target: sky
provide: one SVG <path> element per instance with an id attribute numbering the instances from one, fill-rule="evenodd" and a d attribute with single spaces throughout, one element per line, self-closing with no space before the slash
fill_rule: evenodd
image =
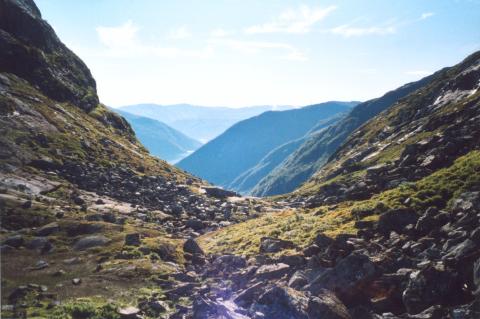
<path id="1" fill-rule="evenodd" d="M 480 48 L 480 0 L 359 0 L 325 1 L 255 0 L 177 0 L 173 1 L 141 0 L 35 0 L 44 18 L 52 25 L 60 39 L 87 64 L 96 80 L 99 96 L 102 102 L 113 107 L 142 103 L 172 104 L 181 103 L 210 106 L 294 105 L 299 107 L 331 100 L 362 101 L 377 97 L 408 82 L 417 80 L 443 67 L 453 65 Z"/>

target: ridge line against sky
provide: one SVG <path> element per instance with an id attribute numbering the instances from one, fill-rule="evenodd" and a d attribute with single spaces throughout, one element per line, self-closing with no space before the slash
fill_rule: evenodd
<path id="1" fill-rule="evenodd" d="M 199 1 L 177 1 L 169 2 L 149 0 L 130 1 L 124 0 L 82 1 L 38 0 L 37 3 L 45 19 L 50 22 L 61 39 L 87 63 L 96 79 L 100 97 L 103 102 L 113 107 L 139 103 L 212 105 L 237 107 L 251 105 L 308 105 L 330 100 L 365 100 L 382 95 L 386 91 L 429 74 L 442 67 L 455 64 L 468 54 L 480 48 L 480 0 L 372 1 L 255 1 L 251 0 Z"/>

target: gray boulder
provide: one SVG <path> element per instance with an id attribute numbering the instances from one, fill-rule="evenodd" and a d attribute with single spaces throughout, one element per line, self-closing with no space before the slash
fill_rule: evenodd
<path id="1" fill-rule="evenodd" d="M 273 253 L 281 251 L 287 249 L 291 249 L 295 247 L 296 246 L 292 243 L 294 242 L 268 237 L 265 237 L 261 238 L 260 248 L 260 252 L 263 253 Z"/>
<path id="2" fill-rule="evenodd" d="M 104 246 L 108 244 L 111 240 L 101 235 L 90 235 L 92 236 L 87 236 L 80 239 L 74 244 L 73 249 L 79 251 L 85 250 L 93 247 Z"/>

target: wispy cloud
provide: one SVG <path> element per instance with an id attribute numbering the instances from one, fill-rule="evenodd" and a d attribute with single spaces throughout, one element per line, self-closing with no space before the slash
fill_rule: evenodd
<path id="1" fill-rule="evenodd" d="M 99 39 L 101 43 L 108 47 L 125 47 L 130 46 L 134 43 L 136 34 L 139 29 L 137 26 L 135 26 L 131 20 L 130 20 L 120 26 L 114 27 L 110 27 L 100 26 L 96 28 Z"/>
<path id="2" fill-rule="evenodd" d="M 396 33 L 396 27 L 392 25 L 384 26 L 357 27 L 347 24 L 331 29 L 331 33 L 345 37 L 355 37 L 373 35 L 385 35 L 392 34 Z"/>
<path id="3" fill-rule="evenodd" d="M 245 54 L 256 54 L 266 50 L 275 51 L 275 50 L 281 52 L 277 56 L 277 58 L 289 60 L 302 61 L 306 61 L 307 59 L 306 55 L 302 51 L 295 47 L 287 43 L 278 42 L 258 41 L 249 41 L 230 39 L 212 39 L 209 44 L 221 45 L 225 46 L 233 50 L 238 51 Z"/>
<path id="4" fill-rule="evenodd" d="M 422 13 L 421 17 L 420 15 L 420 20 L 424 20 L 429 18 L 435 15 L 435 13 L 433 12 L 424 12 L 426 13 Z"/>
<path id="5" fill-rule="evenodd" d="M 181 26 L 170 31 L 168 35 L 168 38 L 171 39 L 184 39 L 192 37 L 190 32 L 186 26 Z"/>
<path id="6" fill-rule="evenodd" d="M 406 71 L 405 73 L 406 75 L 419 76 L 426 76 L 432 74 L 432 72 L 431 71 L 423 70 L 413 70 L 409 71 Z"/>
<path id="7" fill-rule="evenodd" d="M 245 33 L 249 34 L 272 33 L 308 33 L 314 25 L 326 17 L 337 8 L 335 6 L 331 6 L 324 8 L 313 8 L 304 5 L 295 10 L 291 9 L 284 12 L 271 22 L 252 26 L 245 29 Z"/>
<path id="8" fill-rule="evenodd" d="M 225 37 L 229 35 L 230 35 L 231 32 L 229 32 L 221 28 L 219 28 L 211 31 L 210 36 L 215 37 Z"/>
<path id="9" fill-rule="evenodd" d="M 199 49 L 193 49 L 172 47 L 168 47 L 157 44 L 145 43 L 139 40 L 137 34 L 140 29 L 134 23 L 130 20 L 120 26 L 110 27 L 100 26 L 96 28 L 97 33 L 100 43 L 104 46 L 104 50 L 88 50 L 87 54 L 97 56 L 120 57 L 149 57 L 149 56 L 170 58 L 181 57 L 190 57 L 205 58 L 210 57 L 213 53 L 213 48 L 208 45 Z M 187 28 L 180 28 L 175 30 L 170 36 L 177 39 L 184 38 L 189 35 Z"/>

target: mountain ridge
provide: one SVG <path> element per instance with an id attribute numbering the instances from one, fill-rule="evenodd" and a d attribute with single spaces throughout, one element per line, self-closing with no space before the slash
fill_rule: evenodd
<path id="1" fill-rule="evenodd" d="M 181 159 L 201 146 L 203 144 L 191 138 L 162 122 L 153 119 L 132 114 L 119 110 L 112 110 L 124 117 L 132 127 L 137 137 L 144 146 L 148 149 L 151 154 L 167 161 L 173 163 Z"/>
<path id="2" fill-rule="evenodd" d="M 301 137 L 305 134 L 316 124 L 321 120 L 345 111 L 350 108 L 351 102 L 328 102 L 309 106 L 303 108 L 284 111 L 268 111 L 246 120 L 240 122 L 229 128 L 226 132 L 203 146 L 186 158 L 179 162 L 178 166 L 215 184 L 222 186 L 226 186 L 242 173 L 258 163 L 270 150 L 287 142 Z"/>
<path id="3" fill-rule="evenodd" d="M 258 196 L 265 196 L 282 194 L 290 192 L 305 182 L 322 166 L 323 166 L 332 154 L 345 140 L 351 132 L 370 119 L 393 104 L 400 99 L 427 83 L 433 76 L 428 76 L 421 80 L 404 85 L 383 95 L 382 97 L 370 100 L 359 104 L 343 119 L 322 132 L 316 134 L 310 138 L 282 163 L 278 166 L 268 175 L 263 178 L 252 190 L 252 194 Z"/>
<path id="4" fill-rule="evenodd" d="M 134 114 L 149 117 L 161 121 L 187 135 L 188 136 L 194 136 L 203 142 L 206 142 L 214 138 L 239 121 L 243 120 L 270 110 L 273 108 L 288 109 L 293 107 L 287 106 L 255 106 L 239 108 L 221 107 L 214 107 L 200 106 L 188 104 L 161 105 L 155 104 L 138 104 L 136 105 L 125 106 L 118 108 Z"/>

